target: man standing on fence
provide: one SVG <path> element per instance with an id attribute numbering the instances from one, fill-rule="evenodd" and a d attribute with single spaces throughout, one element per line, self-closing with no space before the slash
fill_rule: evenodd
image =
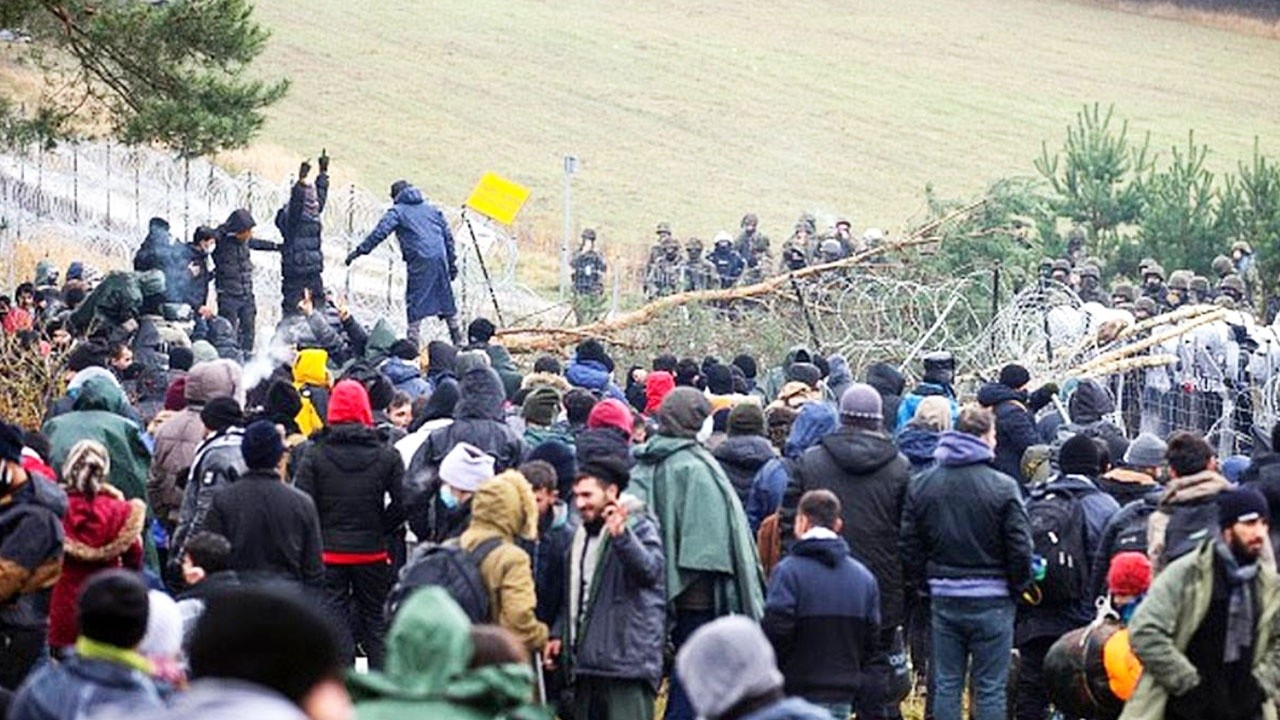
<path id="1" fill-rule="evenodd" d="M 427 316 L 434 315 L 445 321 L 454 345 L 460 345 L 462 340 L 451 283 L 458 276 L 454 241 L 450 228 L 439 210 L 425 200 L 420 190 L 402 179 L 391 185 L 391 196 L 394 203 L 362 243 L 346 257 L 345 264 L 349 266 L 355 259 L 372 251 L 394 231 L 400 244 L 402 256 L 407 267 L 406 304 L 408 327 L 407 338 L 420 345 L 420 324 Z"/>
<path id="2" fill-rule="evenodd" d="M 254 351 L 256 323 L 256 300 L 254 294 L 251 250 L 276 250 L 277 246 L 273 242 L 252 238 L 252 232 L 257 223 L 247 209 L 238 209 L 229 216 L 226 222 L 216 230 L 216 242 L 213 254 L 215 265 L 214 279 L 217 291 L 218 314 L 237 326 L 240 349 L 248 356 Z"/>

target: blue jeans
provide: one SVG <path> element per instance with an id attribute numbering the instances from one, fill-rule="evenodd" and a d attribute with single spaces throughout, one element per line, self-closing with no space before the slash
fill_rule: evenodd
<path id="1" fill-rule="evenodd" d="M 932 662 L 935 679 L 934 717 L 938 720 L 961 720 L 961 701 L 967 674 L 971 676 L 972 686 L 971 717 L 975 720 L 1004 720 L 1007 710 L 1007 677 L 1010 665 L 1015 616 L 1015 604 L 1011 598 L 951 598 L 935 596 L 932 600 Z"/>

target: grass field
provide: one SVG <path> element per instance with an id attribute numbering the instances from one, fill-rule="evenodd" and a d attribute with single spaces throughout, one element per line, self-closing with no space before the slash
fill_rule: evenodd
<path id="1" fill-rule="evenodd" d="M 493 169 L 531 187 L 533 196 L 521 220 L 549 237 L 559 235 L 563 153 L 580 155 L 583 169 L 573 182 L 578 223 L 600 226 L 605 240 L 647 241 L 656 220 L 671 220 L 678 235 L 711 236 L 718 228 L 734 229 L 743 211 L 756 210 L 772 237 L 784 236 L 801 210 L 851 215 L 855 226 L 897 227 L 922 208 L 923 187 L 930 182 L 946 195 L 972 194 L 1001 175 L 1029 173 L 1043 138 L 1058 143 L 1082 103 L 1112 103 L 1160 148 L 1185 141 L 1188 128 L 1213 148 L 1216 169 L 1233 168 L 1260 135 L 1265 152 L 1280 153 L 1280 41 L 1059 0 L 900 0 L 893 2 L 806 0 L 676 2 L 672 0 L 441 0 L 432 3 L 258 0 L 258 15 L 275 33 L 261 67 L 293 79 L 293 92 L 273 113 L 263 137 L 263 158 L 275 161 L 328 147 L 338 173 L 354 172 L 360 182 L 379 189 L 400 175 L 411 177 L 440 203 L 459 204 L 482 172 Z"/>

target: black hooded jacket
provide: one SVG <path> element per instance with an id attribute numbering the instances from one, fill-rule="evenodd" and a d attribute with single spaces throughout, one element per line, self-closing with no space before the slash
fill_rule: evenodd
<path id="1" fill-rule="evenodd" d="M 902 394 L 905 388 L 905 378 L 891 363 L 879 362 L 868 367 L 866 374 L 866 382 L 870 385 L 880 394 L 882 401 L 883 428 L 892 433 L 896 430 L 897 417 Z"/>
<path id="2" fill-rule="evenodd" d="M 302 279 L 320 276 L 323 271 L 324 261 L 322 249 L 322 225 L 318 215 L 325 210 L 330 179 L 326 173 L 321 173 L 315 180 L 314 189 L 318 203 L 317 215 L 313 216 L 305 212 L 306 196 L 311 189 L 299 182 L 294 184 L 283 216 L 278 223 L 284 241 L 280 244 L 282 277 L 287 278 L 297 278 Z"/>
<path id="3" fill-rule="evenodd" d="M 713 455 L 722 467 L 745 508 L 755 475 L 763 465 L 777 456 L 768 440 L 762 436 L 754 435 L 735 435 L 728 437 L 713 451 Z"/>
<path id="4" fill-rule="evenodd" d="M 214 277 L 219 295 L 244 299 L 253 299 L 253 266 L 251 258 L 251 249 L 274 250 L 278 247 L 273 243 L 251 238 L 243 242 L 236 238 L 236 234 L 252 229 L 256 224 L 251 214 L 246 209 L 238 209 L 231 214 L 226 222 L 217 229 L 217 240 L 212 254 L 215 264 Z"/>
<path id="5" fill-rule="evenodd" d="M 1033 411 L 1028 406 L 1028 399 L 1026 394 L 999 383 L 987 383 L 978 390 L 977 399 L 979 404 L 992 410 L 996 417 L 996 432 L 997 442 L 993 464 L 995 468 L 1021 482 L 1025 482 L 1021 470 L 1021 459 L 1027 448 L 1038 443 L 1039 437 L 1036 429 Z"/>
<path id="6" fill-rule="evenodd" d="M 319 517 L 324 553 L 368 554 L 387 551 L 387 535 L 404 521 L 403 498 L 403 465 L 398 452 L 389 447 L 374 429 L 355 423 L 343 423 L 324 428 L 319 432 L 299 462 L 295 477 L 296 487 L 313 497 Z"/>
<path id="7" fill-rule="evenodd" d="M 883 628 L 893 628 L 904 623 L 904 579 L 899 544 L 900 524 L 911 467 L 909 461 L 899 453 L 891 438 L 885 434 L 843 426 L 805 451 L 796 464 L 785 494 L 780 515 L 780 530 L 783 538 L 791 538 L 796 508 L 803 493 L 816 489 L 831 490 L 841 502 L 843 522 L 841 535 L 849 545 L 851 554 L 871 570 L 880 586 Z"/>

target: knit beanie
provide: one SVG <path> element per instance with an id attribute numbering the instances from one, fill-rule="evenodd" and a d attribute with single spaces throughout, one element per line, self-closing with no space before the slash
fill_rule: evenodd
<path id="1" fill-rule="evenodd" d="M 368 394 L 363 385 L 354 379 L 346 379 L 338 382 L 331 391 L 328 404 L 328 412 L 327 423 L 333 425 L 344 423 L 354 423 L 369 427 L 373 426 L 372 411 Z"/>
<path id="2" fill-rule="evenodd" d="M 1107 575 L 1108 590 L 1111 595 L 1139 596 L 1146 592 L 1150 586 L 1152 578 L 1152 566 L 1145 553 L 1129 551 L 1116 554 L 1111 560 Z"/>
<path id="3" fill-rule="evenodd" d="M 666 396 L 657 411 L 658 432 L 669 437 L 694 439 L 711 411 L 710 405 L 704 394 L 693 388 L 687 387 L 677 387 Z"/>
<path id="4" fill-rule="evenodd" d="M 440 465 L 438 473 L 441 480 L 453 488 L 468 492 L 475 492 L 483 482 L 494 477 L 494 458 L 470 443 L 459 442 L 446 455 Z"/>
<path id="5" fill-rule="evenodd" d="M 574 450 L 568 445 L 557 440 L 546 440 L 533 448 L 528 456 L 528 460 L 539 460 L 550 464 L 555 470 L 558 488 L 562 490 L 571 489 L 573 480 L 578 472 L 578 465 Z"/>
<path id="6" fill-rule="evenodd" d="M 705 371 L 707 390 L 716 395 L 728 395 L 733 392 L 732 373 L 728 366 L 716 363 L 707 367 Z"/>
<path id="7" fill-rule="evenodd" d="M 542 355 L 535 360 L 534 367 L 534 373 L 546 373 L 554 375 L 559 375 L 563 374 L 563 368 L 558 358 L 550 355 Z"/>
<path id="8" fill-rule="evenodd" d="M 621 456 L 605 455 L 594 457 L 583 464 L 577 473 L 577 477 L 594 477 L 604 483 L 616 486 L 619 492 L 625 491 L 628 486 L 630 477 L 630 464 L 626 458 Z"/>
<path id="9" fill-rule="evenodd" d="M 1170 448 L 1164 441 L 1150 433 L 1140 433 L 1129 445 L 1129 449 L 1124 452 L 1124 464 L 1130 467 L 1159 467 L 1165 463 L 1164 452 Z"/>
<path id="10" fill-rule="evenodd" d="M 1221 492 L 1217 497 L 1219 513 L 1219 524 L 1221 529 L 1226 529 L 1238 522 L 1247 522 L 1260 518 L 1269 520 L 1269 509 L 1265 498 L 1255 489 L 1248 486 L 1234 488 Z"/>
<path id="11" fill-rule="evenodd" d="M 744 375 L 749 380 L 757 378 L 757 364 L 755 359 L 749 355 L 744 354 L 740 354 L 733 359 L 731 364 L 741 369 Z"/>
<path id="12" fill-rule="evenodd" d="M 1059 468 L 1063 474 L 1075 474 L 1093 477 L 1100 471 L 1100 454 L 1099 449 L 1093 438 L 1078 433 L 1069 438 L 1061 447 L 1059 453 Z"/>
<path id="13" fill-rule="evenodd" d="M 200 418 L 205 427 L 212 432 L 219 433 L 231 428 L 244 425 L 244 418 L 240 405 L 233 397 L 219 397 L 211 400 L 201 409 Z"/>
<path id="14" fill-rule="evenodd" d="M 168 350 L 169 367 L 171 370 L 186 371 L 190 369 L 194 363 L 194 356 L 191 348 L 178 345 L 175 345 Z"/>
<path id="15" fill-rule="evenodd" d="M 588 416 L 586 425 L 590 429 L 608 427 L 615 428 L 628 435 L 633 431 L 633 418 L 631 410 L 625 403 L 613 398 L 606 398 L 593 406 Z"/>
<path id="16" fill-rule="evenodd" d="M 419 353 L 417 345 L 413 341 L 402 338 L 397 340 L 389 347 L 388 352 L 389 356 L 403 360 L 412 362 L 417 360 Z"/>
<path id="17" fill-rule="evenodd" d="M 186 374 L 175 379 L 166 390 L 163 402 L 163 409 L 174 412 L 187 408 L 187 401 L 185 396 Z"/>
<path id="18" fill-rule="evenodd" d="M 208 362 L 219 359 L 219 355 L 217 350 L 211 343 L 206 340 L 198 340 L 193 342 L 191 348 L 193 356 L 193 365 L 204 362 Z"/>
<path id="19" fill-rule="evenodd" d="M 852 420 L 883 421 L 882 399 L 879 393 L 870 385 L 865 383 L 855 382 L 846 389 L 840 399 L 839 410 L 842 420 Z"/>
<path id="20" fill-rule="evenodd" d="M 107 448 L 95 440 L 85 439 L 74 444 L 68 454 L 62 469 L 63 484 L 71 491 L 91 498 L 97 493 L 103 484 L 107 483 L 110 471 L 110 457 Z"/>
<path id="21" fill-rule="evenodd" d="M 246 428 L 241 441 L 241 451 L 247 467 L 252 470 L 257 469 L 274 469 L 278 464 L 285 451 L 284 443 L 275 424 L 267 420 L 256 420 Z"/>
<path id="22" fill-rule="evenodd" d="M 1015 390 L 1021 388 L 1030 382 L 1030 375 L 1027 369 L 1020 365 L 1016 364 L 1010 364 L 1005 366 L 1000 370 L 999 379 L 999 383 Z"/>
<path id="23" fill-rule="evenodd" d="M 595 361 L 601 364 L 611 373 L 614 369 L 614 363 L 611 357 L 607 353 L 603 345 L 600 340 L 593 338 L 589 338 L 583 341 L 576 347 L 575 356 L 578 361 Z"/>
<path id="24" fill-rule="evenodd" d="M 730 410 L 727 425 L 727 432 L 729 436 L 749 435 L 765 436 L 765 418 L 763 408 L 753 402 L 744 402 L 736 405 Z"/>
<path id="25" fill-rule="evenodd" d="M 697 716 L 711 718 L 719 717 L 743 701 L 782 690 L 784 678 L 777 668 L 774 651 L 757 622 L 740 615 L 729 615 L 704 625 L 692 634 L 677 654 L 675 666 Z"/>
<path id="26" fill-rule="evenodd" d="M 146 633 L 149 614 L 148 589 L 138 573 L 120 569 L 110 569 L 101 571 L 91 576 L 81 591 L 77 603 L 77 623 L 81 635 L 95 641 L 125 649 L 135 649 Z"/>
<path id="27" fill-rule="evenodd" d="M 469 324 L 467 332 L 468 342 L 473 345 L 480 345 L 488 343 L 495 333 L 496 329 L 493 323 L 487 319 L 482 317 L 478 317 Z"/>
<path id="28" fill-rule="evenodd" d="M 157 590 L 149 590 L 148 595 L 148 620 L 145 634 L 137 649 L 140 654 L 151 659 L 175 660 L 181 655 L 183 636 L 183 618 L 175 601 L 165 593 Z"/>
<path id="29" fill-rule="evenodd" d="M 561 394 L 553 388 L 545 386 L 540 386 L 530 391 L 523 401 L 520 415 L 530 423 L 541 426 L 549 426 L 555 421 L 560 409 L 561 401 Z"/>
<path id="30" fill-rule="evenodd" d="M 23 433 L 20 427 L 6 423 L 0 421 L 0 460 L 18 463 L 22 462 L 22 456 L 24 445 Z"/>

